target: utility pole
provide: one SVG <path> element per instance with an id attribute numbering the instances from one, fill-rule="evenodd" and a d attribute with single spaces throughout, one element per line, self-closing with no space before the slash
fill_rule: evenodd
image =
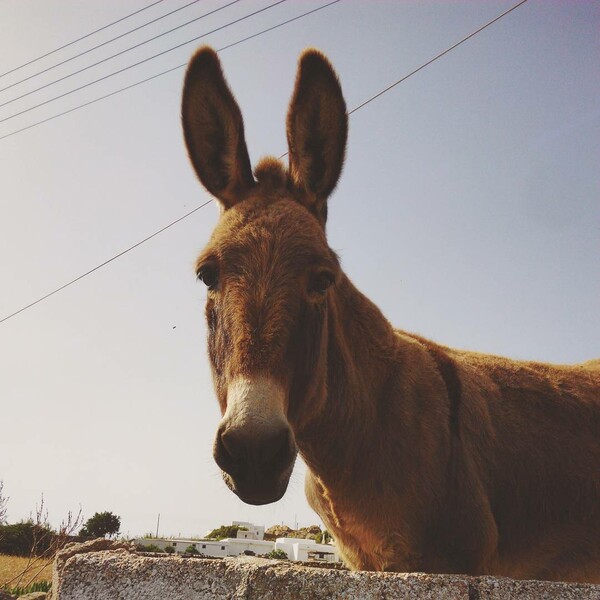
<path id="1" fill-rule="evenodd" d="M 159 534 L 160 515 L 160 514 L 161 513 L 158 513 L 157 523 L 156 532 L 156 536 L 154 537 L 158 538 Z"/>

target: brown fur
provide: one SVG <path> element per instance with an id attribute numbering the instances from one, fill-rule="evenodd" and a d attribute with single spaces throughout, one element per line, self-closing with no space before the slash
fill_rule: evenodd
<path id="1" fill-rule="evenodd" d="M 338 81 L 327 59 L 310 49 L 301 58 L 288 118 L 289 172 L 274 159 L 263 160 L 251 176 L 240 113 L 225 82 L 215 52 L 204 47 L 191 61 L 186 78 L 183 105 L 184 132 L 192 161 L 203 184 L 220 200 L 225 210 L 197 266 L 206 283 L 215 281 L 208 293 L 209 351 L 217 395 L 224 414 L 228 406 L 228 388 L 236 378 L 273 380 L 285 396 L 277 435 L 289 432 L 309 468 L 306 487 L 308 500 L 333 534 L 346 564 L 355 569 L 491 574 L 523 578 L 600 582 L 600 360 L 572 366 L 523 362 L 447 348 L 420 337 L 393 329 L 381 313 L 346 277 L 325 238 L 326 202 L 341 172 L 347 129 L 345 106 Z M 237 481 L 251 465 L 245 451 L 257 456 L 255 467 L 282 459 L 263 476 L 273 484 L 261 501 L 272 501 L 285 488 L 295 453 L 286 446 L 264 458 L 265 445 L 257 450 L 261 429 L 246 431 L 244 454 L 224 447 L 220 437 L 229 431 L 224 421 L 217 437 L 214 456 L 225 465 L 227 484 L 244 499 Z"/>

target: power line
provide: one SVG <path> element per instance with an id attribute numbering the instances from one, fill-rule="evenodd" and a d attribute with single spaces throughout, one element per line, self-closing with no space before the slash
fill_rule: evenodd
<path id="1" fill-rule="evenodd" d="M 172 32 L 215 13 L 241 1 L 242 0 L 232 0 L 232 1 L 218 8 L 203 14 L 180 25 L 137 44 L 116 53 L 112 55 L 41 86 L 2 103 L 0 103 L 0 108 L 23 98 L 81 73 L 92 68 L 133 50 Z M 199 38 L 194 39 L 164 51 L 92 82 L 86 85 L 76 89 L 20 112 L 0 121 L 7 120 L 36 108 L 63 96 L 74 92 L 87 86 L 107 78 L 169 52 Z M 267 7 L 256 12 L 261 12 L 271 7 Z M 252 17 L 254 13 L 244 18 Z M 213 33 L 217 29 L 208 33 Z M 282 2 L 287 0 L 279 0 Z"/>
<path id="2" fill-rule="evenodd" d="M 202 0 L 192 0 L 192 1 L 163 15 L 151 20 L 93 47 L 71 57 L 54 64 L 36 73 L 0 89 L 0 92 L 3 92 L 22 83 L 65 64 L 95 50 L 111 43 L 141 29 L 159 21 L 173 14 L 201 1 Z M 145 42 L 146 43 L 155 39 L 160 35 Z M 19 98 L 15 98 L 11 102 Z M 38 90 L 33 90 L 31 93 Z"/>
<path id="3" fill-rule="evenodd" d="M 522 0 L 515 5 L 462 39 L 403 77 L 371 97 L 353 109 L 348 113 L 349 115 L 362 108 L 374 100 L 409 78 L 459 46 L 485 29 L 528 1 L 529 0 Z"/>
<path id="4" fill-rule="evenodd" d="M 434 62 L 459 46 L 511 12 L 529 0 L 521 0 L 521 1 L 503 13 L 499 15 L 459 41 L 409 73 L 360 104 L 348 112 L 348 116 L 359 110 L 377 98 L 381 96 Z M 280 159 L 286 156 L 288 153 L 287 151 L 278 157 Z"/>
<path id="5" fill-rule="evenodd" d="M 165 0 L 157 0 L 151 4 L 133 12 L 104 26 L 97 29 L 68 43 L 61 46 L 38 57 L 22 64 L 4 73 L 0 74 L 0 78 L 5 76 L 55 53 L 76 43 L 93 35 L 133 16 L 150 8 L 164 1 Z"/>
<path id="6" fill-rule="evenodd" d="M 188 66 L 186 62 L 139 81 L 87 102 L 37 122 L 4 135 L 0 137 L 0 141 L 7 138 L 45 123 L 105 99 L 174 71 Z M 216 50 L 219 52 L 228 49 L 297 20 L 337 3 L 343 0 L 334 0 L 326 4 L 275 25 Z"/>
<path id="7" fill-rule="evenodd" d="M 41 297 L 4 318 L 0 319 L 0 324 L 9 319 L 32 307 L 59 292 L 101 268 L 153 238 L 184 219 L 190 216 L 201 209 L 213 201 L 211 199 L 162 228 L 105 261 L 49 293 Z"/>
<path id="8" fill-rule="evenodd" d="M 316 8 L 284 21 L 278 24 L 265 29 L 232 43 L 222 47 L 216 51 L 220 52 L 238 45 L 244 42 L 286 25 L 328 7 L 343 0 L 333 0 Z M 185 66 L 188 64 L 184 63 L 181 67 Z"/>
<path id="9" fill-rule="evenodd" d="M 190 216 L 213 201 L 211 199 L 140 241 L 114 256 L 58 288 L 0 320 L 0 324 L 50 297 L 120 257 L 129 252 L 183 220 Z M 362 103 L 347 113 L 350 115 L 356 112 L 400 83 L 427 66 L 500 19 L 515 9 L 527 2 L 527 0 L 522 0 L 514 6 L 449 48 L 428 61 L 410 73 Z M 182 65 L 154 76 L 148 80 L 159 76 L 165 73 L 181 67 Z M 221 49 L 221 50 L 238 44 L 246 40 L 242 40 Z M 256 34 L 244 39 L 250 39 L 261 34 Z M 331 5 L 341 0 L 335 0 Z M 287 152 L 280 156 L 281 158 L 287 154 Z M 319 7 L 324 8 L 330 4 Z M 301 17 L 296 17 L 293 21 Z M 318 9 L 311 11 L 309 12 L 314 12 Z M 271 30 L 278 26 L 270 28 Z"/>
<path id="10" fill-rule="evenodd" d="M 0 324 L 36 305 L 77 282 L 153 238 L 195 213 L 212 202 L 212 198 L 162 228 L 105 261 L 25 306 L 1 319 Z M 268 32 L 293 22 L 341 1 L 342 0 L 333 0 L 333 1 L 261 31 L 218 49 L 217 52 L 223 51 Z M 107 95 L 65 112 L 45 120 L 44 122 L 100 100 L 165 74 L 172 71 L 186 66 L 187 62 L 177 66 L 146 79 L 116 91 L 111 94 Z"/>
<path id="11" fill-rule="evenodd" d="M 59 99 L 86 88 L 90 86 L 133 68 L 170 52 L 230 26 L 270 9 L 289 0 L 279 0 L 274 3 L 246 15 L 207 32 L 154 55 L 92 81 L 79 87 L 58 95 L 45 101 L 7 117 L 0 119 L 0 123 L 2 123 Z M 241 1 L 239 0 L 234 0 L 230 4 Z"/>

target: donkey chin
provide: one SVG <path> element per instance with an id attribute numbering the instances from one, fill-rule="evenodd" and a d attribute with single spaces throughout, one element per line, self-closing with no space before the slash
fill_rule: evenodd
<path id="1" fill-rule="evenodd" d="M 293 434 L 285 417 L 285 394 L 282 389 L 267 378 L 239 379 L 228 386 L 227 409 L 219 426 L 215 440 L 213 452 L 215 461 L 222 471 L 225 483 L 241 500 L 249 504 L 261 505 L 279 501 L 285 494 L 294 465 L 297 452 Z"/>
<path id="2" fill-rule="evenodd" d="M 244 476 L 237 476 L 235 480 L 229 473 L 222 471 L 223 478 L 227 486 L 244 502 L 251 505 L 263 505 L 276 502 L 283 497 L 287 489 L 290 476 L 292 472 L 295 458 L 293 458 L 289 468 L 285 472 L 274 478 L 264 477 L 258 480 Z"/>

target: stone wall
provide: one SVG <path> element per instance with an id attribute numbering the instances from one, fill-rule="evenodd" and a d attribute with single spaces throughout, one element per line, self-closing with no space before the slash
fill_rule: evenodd
<path id="1" fill-rule="evenodd" d="M 254 558 L 205 559 L 141 555 L 134 552 L 128 545 L 98 540 L 68 548 L 59 554 L 54 567 L 52 600 L 214 600 L 218 599 L 271 600 L 328 600 L 332 599 L 391 600 L 397 599 L 476 600 L 600 600 L 600 585 L 571 584 L 531 581 L 518 581 L 502 578 L 360 572 L 298 566 L 293 563 Z"/>

